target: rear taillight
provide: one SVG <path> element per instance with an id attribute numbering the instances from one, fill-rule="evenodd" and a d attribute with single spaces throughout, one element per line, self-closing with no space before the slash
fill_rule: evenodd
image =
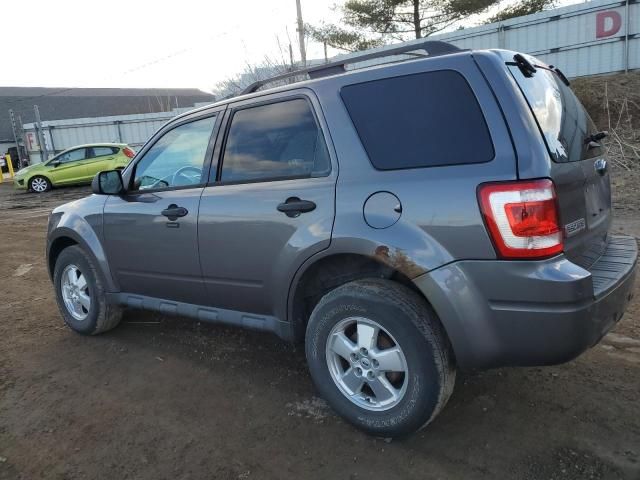
<path id="1" fill-rule="evenodd" d="M 479 187 L 478 192 L 480 206 L 489 232 L 500 257 L 505 258 L 541 258 L 555 255 L 563 251 L 563 237 L 560 225 L 554 186 L 550 179 L 484 184 Z"/>
<path id="2" fill-rule="evenodd" d="M 128 158 L 132 158 L 135 156 L 135 152 L 130 148 L 129 147 L 125 147 L 123 150 L 123 152 Z"/>

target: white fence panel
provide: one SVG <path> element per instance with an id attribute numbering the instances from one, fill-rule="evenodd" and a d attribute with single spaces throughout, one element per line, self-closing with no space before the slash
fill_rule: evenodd
<path id="1" fill-rule="evenodd" d="M 47 121 L 42 122 L 46 148 L 50 158 L 53 154 L 78 145 L 104 142 L 125 143 L 135 148 L 142 146 L 158 129 L 175 116 L 193 108 L 180 108 L 168 112 L 87 118 Z M 29 155 L 31 163 L 36 163 L 41 161 L 40 149 L 34 123 L 23 125 Z"/>
<path id="2" fill-rule="evenodd" d="M 482 49 L 499 48 L 518 51 L 531 54 L 550 64 L 558 66 L 569 77 L 573 77 L 615 72 L 640 68 L 640 3 L 634 0 L 624 1 L 596 0 L 591 2 L 560 8 L 486 25 L 431 36 L 426 40 L 439 40 L 451 43 L 463 49 Z M 358 68 L 383 62 L 378 59 L 359 63 Z M 376 50 L 383 51 L 398 45 L 390 45 Z M 422 43 L 424 39 L 405 43 Z"/>

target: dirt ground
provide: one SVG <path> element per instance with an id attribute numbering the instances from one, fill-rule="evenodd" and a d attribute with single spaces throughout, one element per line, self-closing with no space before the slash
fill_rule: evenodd
<path id="1" fill-rule="evenodd" d="M 400 442 L 368 437 L 338 419 L 317 396 L 305 367 L 304 353 L 270 335 L 136 311 L 128 312 L 122 325 L 110 333 L 88 338 L 73 333 L 64 326 L 56 306 L 44 262 L 44 245 L 47 214 L 55 206 L 88 193 L 87 187 L 59 190 L 42 195 L 14 193 L 7 183 L 0 186 L 0 479 L 267 479 L 274 478 L 337 479 L 503 479 L 640 479 L 640 289 L 637 284 L 635 301 L 619 325 L 600 344 L 576 360 L 562 366 L 460 373 L 448 407 L 428 429 Z M 614 171 L 616 230 L 640 236 L 639 175 Z"/>

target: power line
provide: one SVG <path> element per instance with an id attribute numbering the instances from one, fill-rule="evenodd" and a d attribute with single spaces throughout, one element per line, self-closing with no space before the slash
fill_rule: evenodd
<path id="1" fill-rule="evenodd" d="M 200 45 L 193 45 L 156 59 L 139 64 L 122 72 L 119 76 L 124 76 L 134 72 L 139 71 L 162 62 L 179 56 L 202 46 Z M 36 100 L 40 98 L 58 95 L 63 93 L 81 88 L 93 88 L 91 87 L 69 87 L 38 95 L 25 97 L 21 97 L 15 100 L 5 103 L 5 106 L 11 107 L 11 106 L 22 103 Z M 229 35 L 231 32 L 223 32 L 216 35 L 209 36 L 203 41 L 210 41 Z M 45 87 L 32 87 L 35 88 L 47 88 Z"/>

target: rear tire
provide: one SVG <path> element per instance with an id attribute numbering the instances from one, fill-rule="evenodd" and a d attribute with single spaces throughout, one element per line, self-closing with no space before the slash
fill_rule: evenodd
<path id="1" fill-rule="evenodd" d="M 455 366 L 448 338 L 434 311 L 420 295 L 403 285 L 392 281 L 380 279 L 366 279 L 347 283 L 326 294 L 313 310 L 307 327 L 306 338 L 306 355 L 313 381 L 320 393 L 341 417 L 371 435 L 390 437 L 407 435 L 428 425 L 443 408 L 452 393 L 455 381 Z"/>
<path id="2" fill-rule="evenodd" d="M 46 177 L 42 176 L 35 176 L 29 180 L 29 189 L 36 193 L 43 193 L 51 189 L 51 182 Z"/>
<path id="3" fill-rule="evenodd" d="M 63 250 L 57 258 L 54 271 L 54 285 L 57 304 L 65 322 L 72 330 L 85 335 L 95 335 L 115 328 L 121 320 L 123 311 L 121 307 L 106 302 L 105 292 L 102 280 L 93 260 L 81 247 L 74 245 Z"/>

